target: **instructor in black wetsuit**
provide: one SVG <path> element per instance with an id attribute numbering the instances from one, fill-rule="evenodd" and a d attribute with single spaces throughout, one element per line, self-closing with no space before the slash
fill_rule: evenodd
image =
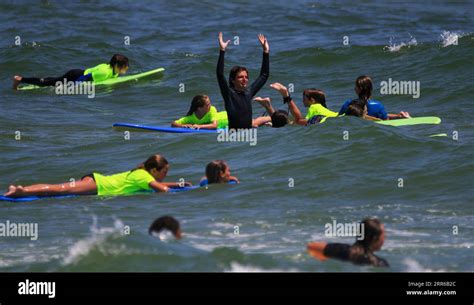
<path id="1" fill-rule="evenodd" d="M 269 76 L 269 45 L 265 36 L 261 34 L 257 35 L 263 49 L 263 57 L 261 69 L 259 77 L 248 88 L 248 71 L 245 67 L 235 66 L 231 69 L 229 76 L 228 84 L 224 76 L 224 61 L 225 51 L 230 41 L 224 42 L 222 32 L 220 32 L 218 37 L 219 39 L 220 52 L 216 72 L 219 85 L 225 104 L 225 108 L 227 112 L 229 124 L 229 129 L 246 128 L 252 128 L 252 99 L 256 94 L 265 84 Z"/>

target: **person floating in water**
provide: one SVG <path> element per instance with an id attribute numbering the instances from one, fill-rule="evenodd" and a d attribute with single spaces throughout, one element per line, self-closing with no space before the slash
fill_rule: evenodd
<path id="1" fill-rule="evenodd" d="M 351 105 L 358 104 L 357 109 L 363 109 L 367 108 L 367 116 L 373 118 L 377 118 L 383 120 L 410 118 L 410 113 L 402 111 L 397 114 L 387 114 L 383 104 L 376 100 L 371 99 L 372 95 L 373 86 L 371 78 L 368 76 L 364 75 L 357 78 L 355 84 L 355 91 L 358 96 L 358 99 L 352 100 L 348 100 L 344 103 L 339 112 L 339 115 L 347 114 L 350 115 L 357 115 L 350 109 L 348 113 L 348 107 Z"/>
<path id="2" fill-rule="evenodd" d="M 110 196 L 130 194 L 142 191 L 146 191 L 167 192 L 170 187 L 181 187 L 183 183 L 176 183 L 162 182 L 167 175 L 169 168 L 168 161 L 162 156 L 157 154 L 151 156 L 143 163 L 136 168 L 132 170 L 108 176 L 97 173 L 93 173 L 85 176 L 79 181 L 62 183 L 63 184 L 39 184 L 28 186 L 20 186 L 10 185 L 8 191 L 3 195 L 9 197 L 47 196 L 70 195 L 89 195 Z M 190 186 L 190 183 L 185 182 L 184 186 Z"/>
<path id="3" fill-rule="evenodd" d="M 220 50 L 216 73 L 219 86 L 225 104 L 225 108 L 227 112 L 230 129 L 245 128 L 252 128 L 252 99 L 256 94 L 265 84 L 269 76 L 269 45 L 265 36 L 261 34 L 257 35 L 263 50 L 263 59 L 260 74 L 256 80 L 248 87 L 249 76 L 247 68 L 240 66 L 234 66 L 231 70 L 229 76 L 229 81 L 227 82 L 224 75 L 224 62 L 225 52 L 230 40 L 224 42 L 222 31 L 218 36 Z"/>
<path id="4" fill-rule="evenodd" d="M 159 234 L 164 231 L 168 231 L 172 233 L 174 237 L 178 240 L 182 238 L 182 232 L 180 228 L 180 223 L 174 218 L 170 216 L 164 216 L 157 218 L 150 226 L 148 232 L 150 235 Z"/>
<path id="5" fill-rule="evenodd" d="M 69 81 L 76 82 L 90 82 L 88 81 L 97 82 L 104 81 L 111 78 L 116 78 L 121 74 L 125 74 L 129 67 L 128 59 L 126 56 L 119 54 L 114 54 L 109 63 L 100 64 L 94 67 L 83 70 L 84 69 L 76 69 L 70 70 L 63 75 L 58 77 L 48 77 L 44 78 L 30 77 L 24 77 L 17 75 L 14 76 L 13 83 L 13 89 L 16 90 L 21 83 L 34 85 L 42 87 L 51 86 L 55 86 L 59 82 Z"/>
<path id="6" fill-rule="evenodd" d="M 201 186 L 205 186 L 209 184 L 230 183 L 240 183 L 237 177 L 231 175 L 230 168 L 226 161 L 220 160 L 215 160 L 207 164 L 205 171 L 205 176 L 201 179 L 200 184 Z"/>
<path id="7" fill-rule="evenodd" d="M 384 243 L 385 239 L 385 234 L 384 225 L 377 219 L 368 218 L 363 220 L 361 224 L 364 225 L 364 235 L 362 240 L 358 240 L 352 245 L 337 243 L 313 242 L 307 245 L 307 250 L 309 254 L 318 259 L 323 261 L 329 258 L 333 258 L 345 261 L 349 261 L 355 264 L 362 265 L 371 265 L 377 267 L 389 267 L 388 261 L 373 254 L 373 252 L 379 251 Z"/>

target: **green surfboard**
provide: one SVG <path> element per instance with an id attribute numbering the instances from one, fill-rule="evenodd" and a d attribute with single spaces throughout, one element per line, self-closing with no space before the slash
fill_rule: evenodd
<path id="1" fill-rule="evenodd" d="M 413 117 L 415 118 L 400 119 L 390 120 L 378 121 L 374 121 L 375 123 L 384 125 L 393 126 L 407 126 L 411 125 L 430 124 L 440 124 L 442 120 L 438 117 Z"/>
<path id="2" fill-rule="evenodd" d="M 143 78 L 157 74 L 163 73 L 165 70 L 164 68 L 158 68 L 156 69 L 136 74 L 123 76 L 115 78 L 108 79 L 104 81 L 93 83 L 97 86 L 106 85 L 112 85 L 129 82 L 132 81 L 136 81 L 142 78 Z M 18 90 L 31 90 L 36 89 L 47 88 L 49 87 L 41 87 L 34 85 L 27 85 L 25 86 L 19 87 Z"/>

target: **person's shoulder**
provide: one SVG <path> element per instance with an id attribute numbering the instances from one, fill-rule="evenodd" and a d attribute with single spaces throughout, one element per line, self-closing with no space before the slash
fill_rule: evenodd
<path id="1" fill-rule="evenodd" d="M 349 105 L 352 101 L 352 99 L 348 99 L 345 101 L 344 102 L 341 108 L 345 108 L 349 106 Z"/>
<path id="2" fill-rule="evenodd" d="M 314 103 L 316 104 L 313 104 L 309 106 L 309 110 L 321 110 L 326 108 L 322 105 L 318 103 Z"/>
<path id="3" fill-rule="evenodd" d="M 370 99 L 368 102 L 369 105 L 372 105 L 383 106 L 382 102 L 379 101 L 374 99 Z"/>
<path id="4" fill-rule="evenodd" d="M 151 176 L 151 174 L 147 171 L 144 169 L 138 168 L 140 169 L 136 169 L 125 173 L 128 173 L 128 175 L 136 177 L 144 177 Z"/>
<path id="5" fill-rule="evenodd" d="M 324 250 L 324 254 L 331 257 L 346 258 L 348 258 L 351 246 L 347 244 L 337 243 L 328 243 L 325 248 Z"/>
<path id="6" fill-rule="evenodd" d="M 218 114 L 217 108 L 215 106 L 211 106 L 209 112 L 210 115 L 214 116 Z"/>

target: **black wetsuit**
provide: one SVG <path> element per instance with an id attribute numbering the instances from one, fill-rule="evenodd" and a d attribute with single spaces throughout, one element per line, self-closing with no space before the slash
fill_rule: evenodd
<path id="1" fill-rule="evenodd" d="M 350 261 L 355 264 L 364 265 L 372 265 L 376 267 L 389 267 L 388 262 L 384 259 L 377 256 L 373 254 L 369 255 L 365 254 L 351 259 L 350 252 L 351 246 L 346 244 L 335 243 L 331 243 L 326 245 L 324 249 L 323 254 L 328 257 L 334 258 L 346 261 Z"/>
<path id="2" fill-rule="evenodd" d="M 269 76 L 269 54 L 264 52 L 260 74 L 257 79 L 253 82 L 251 86 L 246 88 L 244 92 L 237 92 L 234 88 L 229 86 L 224 76 L 224 59 L 225 51 L 221 50 L 219 56 L 216 72 L 219 85 L 225 104 L 225 108 L 228 116 L 229 128 L 252 128 L 252 99 L 263 86 L 266 82 Z"/>
<path id="3" fill-rule="evenodd" d="M 66 82 L 73 81 L 73 82 L 78 81 L 88 81 L 92 80 L 91 74 L 83 75 L 85 70 L 79 69 L 70 70 L 63 75 L 59 77 L 36 78 L 31 78 L 23 77 L 20 83 L 25 83 L 43 87 L 46 86 L 55 86 L 57 82 L 64 82 L 64 79 L 66 79 Z"/>

